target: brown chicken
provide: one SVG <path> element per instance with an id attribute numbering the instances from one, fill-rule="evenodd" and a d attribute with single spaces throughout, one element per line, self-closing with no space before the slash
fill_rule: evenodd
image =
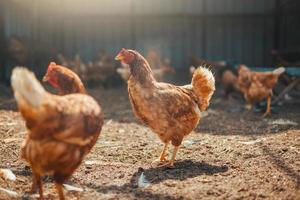
<path id="1" fill-rule="evenodd" d="M 58 95 L 63 95 L 75 93 L 86 93 L 86 90 L 82 82 L 76 73 L 69 69 L 65 67 L 60 65 L 56 65 L 56 63 L 52 62 L 51 62 L 48 67 L 47 71 L 43 79 L 44 82 L 49 82 L 52 86 L 53 87 L 58 90 Z"/>
<path id="2" fill-rule="evenodd" d="M 267 107 L 265 112 L 263 116 L 267 116 L 271 111 L 270 107 L 271 103 L 272 90 L 276 83 L 277 83 L 279 76 L 286 70 L 282 67 L 278 68 L 271 72 L 252 72 L 249 68 L 244 65 L 240 65 L 238 69 L 238 84 L 239 90 L 243 93 L 246 100 L 248 104 L 247 107 L 248 109 L 252 109 L 253 104 L 260 101 L 267 100 Z"/>
<path id="3" fill-rule="evenodd" d="M 174 167 L 174 162 L 178 149 L 181 144 L 184 137 L 190 133 L 197 125 L 200 119 L 200 111 L 204 111 L 208 106 L 215 89 L 215 81 L 213 75 L 208 69 L 201 67 L 196 70 L 193 77 L 191 85 L 183 86 L 177 86 L 165 83 L 157 82 L 148 63 L 142 55 L 133 50 L 122 49 L 115 59 L 118 60 L 129 65 L 131 74 L 128 81 L 128 87 L 129 97 L 134 112 L 137 118 L 141 120 L 146 125 L 150 127 L 159 137 L 164 144 L 163 150 L 159 158 L 160 163 L 166 161 L 166 153 L 167 147 L 170 142 L 174 145 L 174 150 L 171 159 L 167 164 L 168 167 Z"/>
<path id="4" fill-rule="evenodd" d="M 220 81 L 224 89 L 224 90 L 226 97 L 228 97 L 230 93 L 235 91 L 239 91 L 238 82 L 238 77 L 230 70 L 225 70 L 222 74 L 221 76 L 221 80 Z"/>
<path id="5" fill-rule="evenodd" d="M 57 191 L 60 199 L 64 199 L 63 189 L 62 185 L 72 174 L 81 163 L 83 159 L 89 152 L 96 142 L 101 131 L 103 123 L 103 115 L 100 106 L 92 97 L 85 94 L 73 94 L 62 96 L 53 95 L 47 92 L 36 78 L 33 73 L 24 68 L 14 68 L 11 79 L 12 85 L 19 110 L 25 121 L 28 131 L 24 142 L 21 148 L 21 158 L 25 159 L 32 168 L 33 174 L 32 193 L 39 189 L 40 198 L 43 199 L 43 193 L 41 177 L 45 175 L 52 175 L 54 179 Z"/>

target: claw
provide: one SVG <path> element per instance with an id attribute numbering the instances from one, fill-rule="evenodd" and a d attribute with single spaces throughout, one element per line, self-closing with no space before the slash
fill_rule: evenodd
<path id="1" fill-rule="evenodd" d="M 165 166 L 170 169 L 171 169 L 175 168 L 174 163 L 175 162 L 170 162 Z"/>
<path id="2" fill-rule="evenodd" d="M 263 115 L 263 117 L 265 117 L 271 113 L 271 106 L 270 108 L 271 104 L 271 99 L 269 96 L 267 99 L 267 107 L 266 111 Z"/>
<path id="3" fill-rule="evenodd" d="M 248 110 L 252 110 L 252 105 L 250 104 L 248 104 L 244 107 Z"/>
<path id="4" fill-rule="evenodd" d="M 263 118 L 271 114 L 270 112 L 265 112 L 262 116 Z"/>
<path id="5" fill-rule="evenodd" d="M 158 167 L 166 165 L 166 161 L 167 163 L 168 161 L 169 160 L 165 159 L 160 160 L 162 159 L 158 159 L 154 160 L 151 164 L 152 168 L 154 166 L 152 165 L 158 166 Z"/>

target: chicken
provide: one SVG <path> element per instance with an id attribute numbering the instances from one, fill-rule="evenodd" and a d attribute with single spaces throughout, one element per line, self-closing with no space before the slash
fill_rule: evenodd
<path id="1" fill-rule="evenodd" d="M 153 132 L 157 134 L 160 139 L 164 144 L 163 150 L 159 158 L 160 163 L 166 161 L 166 152 L 168 144 L 171 142 L 174 147 L 173 154 L 170 161 L 166 165 L 169 167 L 174 167 L 174 161 L 178 150 L 184 137 L 190 133 L 197 125 L 200 119 L 200 111 L 204 111 L 208 106 L 215 89 L 215 80 L 213 75 L 208 69 L 201 67 L 196 70 L 192 79 L 192 84 L 185 86 L 177 86 L 170 84 L 159 82 L 157 82 L 148 63 L 142 55 L 133 50 L 122 49 L 115 59 L 120 61 L 129 65 L 131 74 L 128 81 L 128 88 L 129 98 L 134 112 L 137 118 L 152 129 Z"/>
<path id="2" fill-rule="evenodd" d="M 62 184 L 67 180 L 81 163 L 83 159 L 89 152 L 96 142 L 101 131 L 103 123 L 103 115 L 100 106 L 92 97 L 85 94 L 72 94 L 63 96 L 59 96 L 48 93 L 42 86 L 33 73 L 26 69 L 18 67 L 13 70 L 11 81 L 17 103 L 22 116 L 26 123 L 27 131 L 26 138 L 21 147 L 21 156 L 31 167 L 33 174 L 33 179 L 31 191 L 32 193 L 39 189 L 40 198 L 43 199 L 43 191 L 41 177 L 45 175 L 52 175 L 55 182 L 56 188 L 60 199 L 64 199 Z"/>
<path id="3" fill-rule="evenodd" d="M 252 109 L 253 104 L 260 101 L 267 100 L 267 107 L 265 112 L 263 116 L 267 116 L 271 111 L 270 107 L 271 103 L 272 90 L 275 85 L 277 82 L 279 77 L 285 70 L 285 68 L 281 67 L 271 72 L 253 72 L 248 68 L 244 65 L 240 65 L 238 69 L 238 87 L 243 94 L 248 104 L 247 107 L 248 109 Z"/>
<path id="4" fill-rule="evenodd" d="M 224 70 L 223 74 L 222 72 L 220 83 L 221 82 L 224 88 L 225 94 L 227 98 L 229 94 L 234 91 L 239 91 L 238 86 L 238 82 L 237 84 L 238 77 L 230 70 Z"/>
<path id="5" fill-rule="evenodd" d="M 52 62 L 51 62 L 48 67 L 47 71 L 43 79 L 44 82 L 49 82 L 52 86 L 58 90 L 58 94 L 60 95 L 64 95 L 74 93 L 86 93 L 86 90 L 78 75 L 71 70 L 67 68 L 60 65 L 56 65 L 56 63 Z"/>

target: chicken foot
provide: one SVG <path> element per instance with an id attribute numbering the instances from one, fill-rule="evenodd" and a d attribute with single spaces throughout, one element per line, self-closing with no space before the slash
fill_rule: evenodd
<path id="1" fill-rule="evenodd" d="M 174 163 L 179 147 L 180 146 L 174 146 L 173 153 L 171 159 L 168 163 L 167 163 L 159 166 L 165 166 L 169 168 L 174 168 Z"/>
<path id="2" fill-rule="evenodd" d="M 165 142 L 164 147 L 160 155 L 159 160 L 162 162 L 167 161 L 166 157 L 166 153 L 168 145 L 168 143 L 166 143 Z"/>
<path id="3" fill-rule="evenodd" d="M 252 103 L 247 103 L 249 104 L 246 104 L 245 108 L 249 111 L 251 111 L 253 106 L 252 107 Z"/>
<path id="4" fill-rule="evenodd" d="M 174 168 L 174 163 L 179 147 L 180 146 L 174 146 L 173 153 L 171 159 L 166 166 L 169 168 Z"/>
<path id="5" fill-rule="evenodd" d="M 271 97 L 268 97 L 267 100 L 267 107 L 265 113 L 264 112 L 263 117 L 265 117 L 269 114 L 271 113 L 271 107 L 270 109 L 271 101 Z"/>
<path id="6" fill-rule="evenodd" d="M 164 146 L 162 151 L 158 159 L 154 160 L 152 163 L 152 164 L 156 163 L 160 163 L 158 164 L 160 165 L 164 162 L 168 161 L 166 157 L 166 153 L 167 149 L 169 143 L 164 143 Z"/>

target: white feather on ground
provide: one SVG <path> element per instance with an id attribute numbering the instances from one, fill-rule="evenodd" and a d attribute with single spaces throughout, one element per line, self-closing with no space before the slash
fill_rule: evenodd
<path id="1" fill-rule="evenodd" d="M 79 192 L 83 192 L 83 190 L 84 189 L 80 188 L 66 184 L 63 184 L 64 188 L 68 191 L 74 191 Z"/>
<path id="2" fill-rule="evenodd" d="M 16 180 L 16 177 L 14 173 L 9 169 L 0 169 L 0 176 L 7 180 L 14 181 Z"/>
<path id="3" fill-rule="evenodd" d="M 6 189 L 0 187 L 0 192 L 3 192 L 13 197 L 18 197 L 19 196 L 18 193 L 10 190 Z"/>
<path id="4" fill-rule="evenodd" d="M 141 175 L 138 180 L 138 187 L 142 188 L 147 187 L 151 184 L 150 183 L 146 178 L 144 174 L 144 172 L 142 172 Z"/>

